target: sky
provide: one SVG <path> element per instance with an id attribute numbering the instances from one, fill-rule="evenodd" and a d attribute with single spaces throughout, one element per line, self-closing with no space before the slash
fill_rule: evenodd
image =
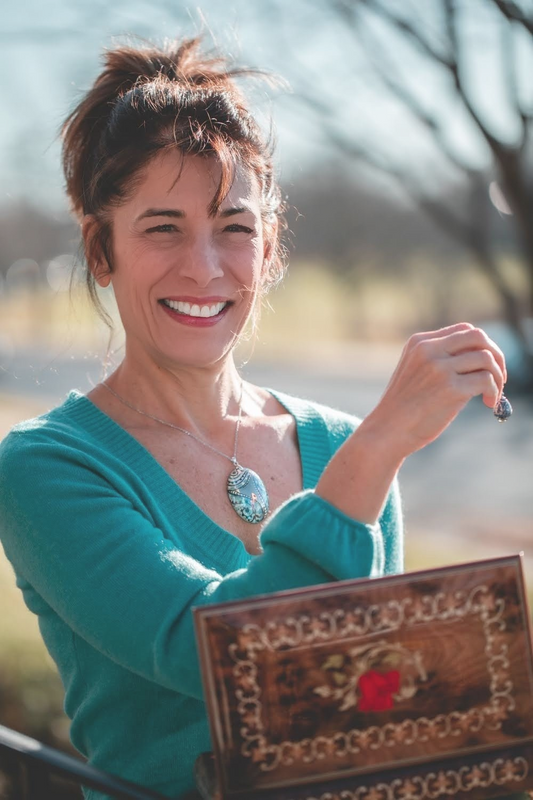
<path id="1" fill-rule="evenodd" d="M 275 121 L 281 179 L 288 183 L 328 157 L 323 130 L 298 99 L 298 86 L 303 78 L 309 92 L 330 108 L 328 114 L 343 130 L 371 147 L 377 140 L 396 160 L 427 173 L 430 164 L 436 187 L 447 175 L 433 159 L 428 134 L 413 125 L 400 102 L 385 97 L 345 22 L 334 17 L 327 0 L 206 0 L 198 5 L 176 0 L 22 0 L 4 5 L 0 22 L 0 69 L 3 76 L 4 104 L 0 119 L 0 208 L 22 196 L 51 209 L 66 208 L 60 164 L 60 146 L 57 135 L 62 120 L 98 74 L 101 51 L 129 33 L 156 39 L 197 33 L 202 28 L 208 31 L 207 37 L 240 63 L 270 69 L 289 81 L 290 87 L 256 95 L 254 107 L 266 124 L 272 113 Z M 369 31 L 386 45 L 383 49 L 383 66 L 393 76 L 405 74 L 415 94 L 432 112 L 446 115 L 446 139 L 478 168 L 488 164 L 488 152 L 454 100 L 445 77 L 416 58 L 382 26 L 370 23 Z M 464 27 L 466 51 L 473 54 L 468 66 L 476 102 L 499 134 L 513 141 L 515 120 L 505 101 L 501 70 L 492 55 L 501 47 L 501 39 L 492 22 L 487 0 L 470 0 L 465 6 L 470 15 Z M 437 35 L 440 22 L 434 12 L 441 0 L 402 0 L 400 7 L 408 13 L 426 14 Z M 522 74 L 533 74 L 533 53 L 524 45 L 520 60 Z"/>

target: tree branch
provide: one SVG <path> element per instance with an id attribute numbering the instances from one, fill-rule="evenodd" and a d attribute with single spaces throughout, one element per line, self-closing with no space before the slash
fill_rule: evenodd
<path id="1" fill-rule="evenodd" d="M 521 122 L 521 126 L 520 139 L 517 147 L 522 154 L 525 150 L 527 140 L 529 123 L 531 116 L 525 112 L 521 105 L 519 96 L 517 75 L 516 58 L 516 54 L 514 46 L 514 23 L 509 19 L 507 24 L 503 24 L 501 29 L 502 39 L 502 55 L 504 68 L 504 72 L 510 101 L 515 111 Z"/>
<path id="2" fill-rule="evenodd" d="M 511 22 L 515 22 L 520 24 L 533 36 L 533 17 L 529 18 L 525 15 L 518 5 L 510 0 L 491 0 L 493 3 L 506 18 Z"/>
<path id="3" fill-rule="evenodd" d="M 441 151 L 459 170 L 472 174 L 472 169 L 466 161 L 462 160 L 458 154 L 452 150 L 444 135 L 444 128 L 443 121 L 427 111 L 411 91 L 407 90 L 407 85 L 394 76 L 398 75 L 398 69 L 389 62 L 385 63 L 385 58 L 382 54 L 384 49 L 378 47 L 375 39 L 367 29 L 364 36 L 359 36 L 359 41 L 365 50 L 367 59 L 372 66 L 375 73 L 383 84 L 394 97 L 400 99 L 404 106 L 430 133 L 433 137 Z M 375 52 L 380 52 L 380 58 L 376 57 Z"/>
<path id="4" fill-rule="evenodd" d="M 444 15 L 445 23 L 448 39 L 450 55 L 450 64 L 458 65 L 458 47 L 457 32 L 455 22 L 455 18 L 456 10 L 454 0 L 444 0 Z"/>
<path id="5" fill-rule="evenodd" d="M 415 204 L 454 239 L 460 242 L 474 254 L 480 266 L 502 299 L 505 311 L 505 317 L 516 331 L 524 347 L 526 341 L 517 300 L 509 287 L 490 250 L 486 238 L 486 230 L 483 225 L 468 225 L 460 219 L 440 200 L 436 200 L 422 193 L 417 185 L 410 177 L 408 172 L 390 163 L 386 163 L 373 152 L 361 145 L 355 145 L 339 136 L 338 132 L 330 129 L 328 134 L 339 150 L 352 159 L 360 159 L 379 171 L 393 177 Z"/>
<path id="6" fill-rule="evenodd" d="M 457 55 L 457 25 L 455 4 L 450 0 L 445 0 L 445 8 L 447 25 L 452 51 L 450 57 L 446 58 L 435 51 L 427 41 L 414 26 L 394 14 L 380 2 L 373 0 L 358 0 L 361 4 L 365 5 L 386 20 L 400 33 L 406 35 L 415 45 L 420 50 L 432 59 L 446 68 L 451 75 L 457 92 L 465 107 L 498 161 L 503 161 L 507 153 L 507 148 L 488 130 L 469 99 L 462 81 Z"/>
<path id="7" fill-rule="evenodd" d="M 381 3 L 374 0 L 357 0 L 359 4 L 367 7 L 374 13 L 387 21 L 402 34 L 408 38 L 415 44 L 418 49 L 431 59 L 450 69 L 450 60 L 433 48 L 429 41 L 424 37 L 420 33 L 410 22 L 397 16 Z"/>
<path id="8" fill-rule="evenodd" d="M 378 171 L 394 179 L 415 203 L 429 214 L 453 238 L 462 242 L 466 247 L 470 247 L 474 234 L 474 229 L 466 224 L 440 203 L 422 194 L 407 170 L 402 168 L 388 159 L 360 143 L 356 144 L 342 136 L 338 130 L 331 124 L 326 124 L 325 129 L 329 139 L 343 155 L 355 161 L 363 161 Z"/>

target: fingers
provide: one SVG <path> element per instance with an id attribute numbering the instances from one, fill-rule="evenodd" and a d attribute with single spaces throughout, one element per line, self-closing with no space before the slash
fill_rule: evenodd
<path id="1" fill-rule="evenodd" d="M 481 375 L 477 385 L 482 387 L 478 394 L 483 394 L 483 401 L 487 406 L 494 408 L 501 396 L 505 382 L 504 375 L 500 364 L 491 350 L 484 349 L 464 352 L 452 358 L 453 368 L 458 375 L 464 375 L 474 373 L 486 373 L 486 375 Z M 490 376 L 491 380 L 486 376 Z"/>
<path id="2" fill-rule="evenodd" d="M 494 408 L 498 402 L 501 391 L 491 371 L 483 370 L 457 376 L 457 383 L 463 393 L 468 397 L 472 397 L 478 395 L 482 395 L 484 404 L 490 408 Z"/>
<path id="3" fill-rule="evenodd" d="M 476 327 L 470 323 L 462 322 L 433 331 L 421 332 L 412 335 L 405 346 L 410 349 L 425 341 L 442 340 L 447 353 L 454 355 L 464 350 L 485 348 L 492 350 L 506 378 L 505 359 L 503 353 L 496 343 L 481 329 Z"/>
<path id="4" fill-rule="evenodd" d="M 380 401 L 373 414 L 380 424 L 392 431 L 391 435 L 398 450 L 408 455 L 437 438 L 452 421 L 473 396 L 481 395 L 487 407 L 495 408 L 500 399 L 507 376 L 504 357 L 499 347 L 480 329 L 468 323 L 461 323 L 441 329 L 417 334 L 410 338 Z"/>
<path id="5" fill-rule="evenodd" d="M 411 336 L 411 340 L 420 340 L 429 338 L 433 339 L 438 338 L 442 338 L 456 332 L 466 331 L 474 329 L 474 325 L 466 322 L 461 322 L 453 325 L 444 327 L 435 331 L 419 332 Z"/>
<path id="6" fill-rule="evenodd" d="M 472 327 L 470 330 L 459 331 L 448 336 L 444 342 L 445 350 L 449 355 L 456 355 L 464 351 L 479 350 L 486 350 L 492 353 L 504 377 L 504 384 L 507 379 L 507 374 L 504 354 L 496 343 L 481 329 Z"/>
<path id="7" fill-rule="evenodd" d="M 414 348 L 421 342 L 428 340 L 440 339 L 455 333 L 471 330 L 475 327 L 472 324 L 463 322 L 432 331 L 420 332 L 413 334 L 406 343 L 404 350 L 408 350 Z"/>
<path id="8" fill-rule="evenodd" d="M 492 341 L 484 331 L 468 323 L 460 323 L 460 324 L 429 333 L 416 334 L 410 338 L 406 349 L 414 354 L 418 351 L 426 358 L 454 357 L 466 352 L 480 352 L 485 351 L 491 354 L 494 360 L 488 364 L 482 361 L 480 366 L 471 368 L 474 370 L 487 368 L 493 371 L 500 394 L 507 379 L 507 373 L 504 354 L 496 343 Z M 496 364 L 498 369 L 493 370 Z"/>

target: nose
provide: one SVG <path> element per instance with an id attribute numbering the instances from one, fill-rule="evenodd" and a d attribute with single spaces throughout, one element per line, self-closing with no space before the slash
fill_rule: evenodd
<path id="1" fill-rule="evenodd" d="M 181 250 L 179 268 L 181 277 L 188 278 L 201 288 L 206 288 L 211 281 L 224 275 L 220 255 L 209 237 L 197 237 L 192 238 L 187 247 Z"/>

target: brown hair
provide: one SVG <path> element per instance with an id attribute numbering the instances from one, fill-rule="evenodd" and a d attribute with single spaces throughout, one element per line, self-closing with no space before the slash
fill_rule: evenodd
<path id="1" fill-rule="evenodd" d="M 103 256 L 112 272 L 113 266 L 109 209 L 123 202 L 134 189 L 141 171 L 162 149 L 175 148 L 185 155 L 216 155 L 221 165 L 220 183 L 208 210 L 214 215 L 231 187 L 237 166 L 241 165 L 253 171 L 258 179 L 261 195 L 261 208 L 265 237 L 272 247 L 263 287 L 264 292 L 281 281 L 284 271 L 285 249 L 280 240 L 279 232 L 286 229 L 284 215 L 285 208 L 273 170 L 271 145 L 265 141 L 234 81 L 236 76 L 265 75 L 262 71 L 249 69 L 228 69 L 223 58 L 204 56 L 198 53 L 201 36 L 179 42 L 167 42 L 161 49 L 151 44 L 143 48 L 124 46 L 105 52 L 104 68 L 89 91 L 62 125 L 63 163 L 67 192 L 73 211 L 80 220 L 86 214 L 94 215 L 98 223 L 84 253 L 89 264 Z M 93 272 L 88 267 L 86 277 L 89 294 L 100 316 L 109 324 L 109 320 L 98 297 Z"/>

